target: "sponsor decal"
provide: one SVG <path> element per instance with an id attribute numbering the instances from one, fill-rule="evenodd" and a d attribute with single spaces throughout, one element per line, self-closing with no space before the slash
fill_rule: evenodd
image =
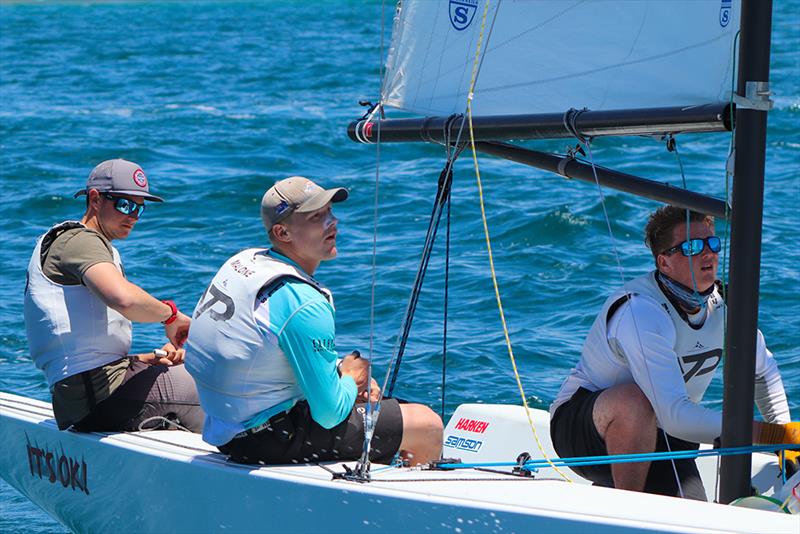
<path id="1" fill-rule="evenodd" d="M 727 27 L 730 22 L 732 15 L 732 0 L 721 0 L 721 5 L 719 15 L 719 23 L 722 28 Z"/>
<path id="2" fill-rule="evenodd" d="M 704 375 L 713 372 L 717 367 L 720 362 L 722 353 L 722 349 L 716 349 L 696 354 L 686 355 L 679 358 L 679 362 L 684 373 L 683 376 L 685 383 L 694 377 Z M 686 366 L 691 366 L 688 371 L 684 370 Z"/>
<path id="3" fill-rule="evenodd" d="M 364 137 L 368 137 L 367 138 L 372 136 L 373 124 L 375 124 L 371 122 L 367 122 L 364 126 L 363 133 L 364 133 Z"/>
<path id="4" fill-rule="evenodd" d="M 147 179 L 144 173 L 141 169 L 137 169 L 133 174 L 133 180 L 136 185 L 142 188 L 147 187 Z"/>
<path id="5" fill-rule="evenodd" d="M 489 423 L 487 422 L 465 418 L 460 418 L 456 424 L 455 429 L 478 433 L 484 433 L 489 425 Z"/>
<path id="6" fill-rule="evenodd" d="M 313 338 L 312 341 L 313 350 L 316 352 L 320 352 L 324 351 L 335 352 L 335 341 L 333 338 L 321 339 L 317 338 Z"/>
<path id="7" fill-rule="evenodd" d="M 73 491 L 78 491 L 89 495 L 88 480 L 88 467 L 85 460 L 67 454 L 62 445 L 59 451 L 32 445 L 26 433 L 28 460 L 31 476 Z"/>
<path id="8" fill-rule="evenodd" d="M 450 0 L 449 5 L 449 13 L 451 24 L 455 30 L 462 31 L 469 27 L 473 20 L 477 9 L 478 0 Z"/>
<path id="9" fill-rule="evenodd" d="M 446 437 L 444 445 L 453 448 L 470 452 L 478 452 L 482 446 L 483 442 L 479 440 L 471 439 L 454 435 L 450 435 Z"/>

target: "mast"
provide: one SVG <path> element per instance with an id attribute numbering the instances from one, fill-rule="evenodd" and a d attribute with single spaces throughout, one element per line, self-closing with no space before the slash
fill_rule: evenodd
<path id="1" fill-rule="evenodd" d="M 756 332 L 757 328 L 767 115 L 769 107 L 769 74 L 772 0 L 743 0 L 742 5 L 736 116 L 734 177 L 733 182 L 733 208 L 731 226 L 731 259 L 724 377 L 722 447 L 752 446 Z M 739 455 L 721 458 L 720 479 L 720 502 L 725 503 L 750 494 L 751 455 Z"/>

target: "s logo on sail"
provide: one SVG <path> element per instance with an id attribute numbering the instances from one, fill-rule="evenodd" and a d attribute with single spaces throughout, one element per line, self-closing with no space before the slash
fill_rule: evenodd
<path id="1" fill-rule="evenodd" d="M 462 31 L 468 27 L 472 23 L 475 14 L 477 10 L 478 0 L 450 0 L 449 5 L 449 14 L 451 23 L 454 29 L 458 31 Z"/>
<path id="2" fill-rule="evenodd" d="M 721 4 L 719 16 L 719 23 L 722 28 L 726 27 L 730 22 L 731 18 L 732 4 L 732 0 L 721 0 Z"/>

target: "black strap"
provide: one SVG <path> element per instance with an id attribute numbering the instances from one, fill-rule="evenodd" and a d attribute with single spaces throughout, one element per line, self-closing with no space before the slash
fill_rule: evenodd
<path id="1" fill-rule="evenodd" d="M 46 259 L 52 245 L 58 237 L 68 230 L 79 228 L 84 228 L 84 225 L 76 221 L 67 221 L 55 226 L 48 231 L 43 238 L 40 248 L 40 265 L 43 265 Z"/>

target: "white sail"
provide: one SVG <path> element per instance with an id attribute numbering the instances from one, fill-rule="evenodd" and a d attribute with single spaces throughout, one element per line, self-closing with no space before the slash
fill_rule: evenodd
<path id="1" fill-rule="evenodd" d="M 562 112 L 570 108 L 601 110 L 680 106 L 726 102 L 730 99 L 731 81 L 734 71 L 733 42 L 739 27 L 740 0 L 637 1 L 625 0 L 490 0 L 484 31 L 485 52 L 476 87 L 472 113 L 479 115 L 529 114 Z M 386 105 L 425 115 L 445 115 L 464 112 L 486 0 L 401 0 L 397 10 L 382 93 Z"/>

